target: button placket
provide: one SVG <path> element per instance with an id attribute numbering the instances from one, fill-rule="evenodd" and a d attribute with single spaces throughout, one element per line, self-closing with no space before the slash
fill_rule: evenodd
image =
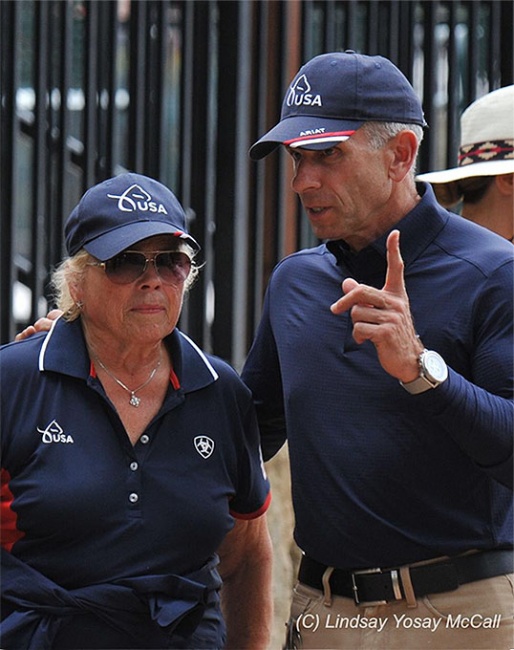
<path id="1" fill-rule="evenodd" d="M 142 470 L 144 461 L 150 450 L 152 438 L 149 433 L 144 432 L 140 437 L 136 444 L 130 449 L 127 465 L 127 499 L 129 510 L 132 516 L 137 517 L 143 516 L 141 511 L 143 494 L 142 493 Z"/>
<path id="2" fill-rule="evenodd" d="M 142 464 L 141 454 L 137 450 L 138 444 L 131 451 L 131 453 L 127 460 L 127 497 L 129 510 L 132 516 L 141 516 L 142 479 L 142 474 L 141 470 Z M 144 434 L 146 442 L 142 444 L 147 444 L 150 439 L 148 435 Z M 143 454 L 147 452 L 147 448 L 143 448 Z M 142 442 L 143 435 L 140 439 Z M 141 446 L 138 450 L 141 451 Z"/>

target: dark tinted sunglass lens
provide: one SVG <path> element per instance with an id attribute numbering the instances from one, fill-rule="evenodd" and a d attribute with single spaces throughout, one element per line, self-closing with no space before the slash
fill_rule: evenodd
<path id="1" fill-rule="evenodd" d="M 105 267 L 106 273 L 113 282 L 120 284 L 127 284 L 132 282 L 138 278 L 143 272 L 145 267 L 145 256 L 143 253 L 131 252 L 122 253 L 107 261 Z"/>
<path id="2" fill-rule="evenodd" d="M 163 280 L 168 283 L 179 283 L 184 282 L 190 273 L 191 265 L 191 260 L 185 253 L 177 252 L 163 252 L 156 255 L 155 263 L 159 274 Z"/>

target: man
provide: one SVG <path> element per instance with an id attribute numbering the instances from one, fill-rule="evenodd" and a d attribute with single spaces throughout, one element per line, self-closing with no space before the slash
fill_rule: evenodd
<path id="1" fill-rule="evenodd" d="M 296 541 L 304 553 L 294 591 L 287 648 L 513 648 L 512 545 L 512 503 L 513 247 L 501 238 L 439 207 L 430 185 L 415 184 L 414 165 L 425 122 L 420 102 L 403 74 L 387 59 L 348 52 L 318 55 L 298 71 L 285 96 L 280 121 L 250 149 L 251 158 L 261 159 L 282 144 L 291 156 L 294 170 L 292 188 L 298 194 L 320 246 L 291 255 L 276 265 L 267 290 L 262 319 L 242 375 L 258 407 L 264 456 L 268 460 L 288 439 L 291 468 Z"/>
<path id="2" fill-rule="evenodd" d="M 458 202 L 462 202 L 461 212 L 462 216 L 495 232 L 512 242 L 514 237 L 514 84 L 494 91 L 478 99 L 465 110 L 461 118 L 461 135 L 457 168 L 418 175 L 417 179 L 432 183 L 439 202 L 446 207 L 455 206 Z"/>

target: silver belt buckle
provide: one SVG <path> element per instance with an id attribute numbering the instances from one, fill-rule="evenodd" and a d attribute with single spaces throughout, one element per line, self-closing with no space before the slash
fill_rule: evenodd
<path id="1" fill-rule="evenodd" d="M 388 600 L 366 601 L 361 601 L 359 597 L 357 581 L 356 580 L 356 576 L 361 575 L 383 573 L 382 568 L 373 568 L 369 569 L 354 571 L 351 574 L 353 595 L 356 605 L 361 606 L 374 606 L 387 604 Z M 402 600 L 403 598 L 399 582 L 398 572 L 395 570 L 391 570 L 390 573 L 394 595 L 396 600 Z"/>

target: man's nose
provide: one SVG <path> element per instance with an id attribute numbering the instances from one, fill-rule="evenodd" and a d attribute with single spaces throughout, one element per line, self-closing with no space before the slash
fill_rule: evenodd
<path id="1" fill-rule="evenodd" d="M 295 193 L 300 194 L 313 189 L 319 189 L 321 186 L 321 179 L 316 165 L 307 159 L 302 159 L 295 164 L 293 176 L 291 183 L 291 187 Z"/>

